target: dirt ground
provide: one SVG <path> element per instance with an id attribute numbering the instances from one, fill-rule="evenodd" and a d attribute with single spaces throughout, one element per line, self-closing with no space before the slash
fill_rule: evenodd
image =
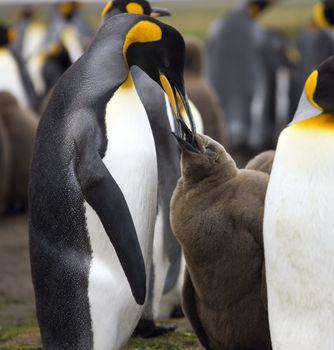
<path id="1" fill-rule="evenodd" d="M 28 220 L 27 215 L 20 215 L 0 216 L 0 328 L 34 319 L 35 315 L 34 297 L 32 284 L 30 274 L 30 270 L 28 244 Z"/>

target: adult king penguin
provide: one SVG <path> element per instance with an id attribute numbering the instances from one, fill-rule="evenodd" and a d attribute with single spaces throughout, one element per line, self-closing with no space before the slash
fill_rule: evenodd
<path id="1" fill-rule="evenodd" d="M 155 321 L 158 317 L 167 274 L 170 268 L 174 268 L 180 273 L 179 261 L 181 257 L 181 249 L 171 229 L 169 217 L 170 213 L 170 201 L 180 175 L 180 153 L 177 143 L 174 138 L 169 137 L 174 129 L 172 113 L 164 93 L 150 77 L 137 67 L 133 67 L 132 72 L 136 89 L 146 111 L 151 126 L 157 154 L 158 178 L 158 206 L 154 232 L 153 257 L 150 275 L 150 282 L 148 296 L 142 316 L 135 330 L 134 335 L 142 337 L 154 337 L 173 331 L 175 327 L 155 325 Z M 121 13 L 130 13 L 145 14 L 154 17 L 171 15 L 166 9 L 152 8 L 149 2 L 145 0 L 117 0 L 106 4 L 102 14 L 102 19 L 104 20 Z M 178 280 L 177 275 L 168 278 L 169 290 L 175 286 Z"/>
<path id="2" fill-rule="evenodd" d="M 316 349 L 329 350 L 334 348 L 333 326 L 334 320 L 333 289 L 334 282 L 332 277 L 334 273 L 333 256 L 334 246 L 333 233 L 334 219 L 333 212 L 334 190 L 332 179 L 334 168 L 332 161 L 334 154 L 334 104 L 333 100 L 334 76 L 334 56 L 322 63 L 307 79 L 299 106 L 292 122 L 280 135 L 265 202 L 264 229 L 264 241 L 268 296 L 268 310 L 273 349 L 296 350 L 312 350 Z"/>
<path id="3" fill-rule="evenodd" d="M 38 101 L 31 81 L 28 73 L 25 67 L 25 64 L 20 54 L 11 48 L 11 44 L 13 44 L 16 39 L 16 32 L 15 28 L 10 27 L 0 24 L 0 91 L 6 91 L 12 93 L 18 100 L 22 108 L 30 107 L 36 109 Z"/>
<path id="4" fill-rule="evenodd" d="M 145 0 L 116 0 L 112 1 L 109 1 L 106 5 L 102 13 L 103 19 L 107 19 L 117 14 L 123 13 L 144 14 L 149 16 L 156 17 L 168 16 L 171 14 L 168 10 L 160 8 L 152 8 L 149 2 Z"/>
<path id="5" fill-rule="evenodd" d="M 166 91 L 175 114 L 181 116 L 180 103 L 186 110 L 191 121 L 192 119 L 184 88 L 183 73 L 185 57 L 185 45 L 182 36 L 174 29 L 148 16 L 128 14 L 121 14 L 104 22 L 91 45 L 80 59 L 68 69 L 58 82 L 39 126 L 32 165 L 30 193 L 30 245 L 32 274 L 36 298 L 37 314 L 41 330 L 44 349 L 119 349 L 130 336 L 142 313 L 150 269 L 154 224 L 156 215 L 158 182 L 156 153 L 152 133 L 144 107 L 135 90 L 129 68 L 136 64 Z"/>

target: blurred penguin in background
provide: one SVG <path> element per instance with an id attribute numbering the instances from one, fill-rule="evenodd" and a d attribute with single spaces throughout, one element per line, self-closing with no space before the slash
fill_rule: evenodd
<path id="1" fill-rule="evenodd" d="M 39 111 L 43 112 L 47 103 L 51 91 L 62 74 L 71 66 L 72 62 L 70 55 L 65 46 L 64 46 L 61 41 L 54 43 L 44 50 L 32 56 L 32 57 L 27 63 L 27 67 L 35 89 L 41 102 L 39 106 Z"/>
<path id="2" fill-rule="evenodd" d="M 82 54 L 85 48 L 90 42 L 93 34 L 81 13 L 81 3 L 75 1 L 60 3 L 54 5 L 52 12 L 52 22 L 49 29 L 49 34 L 47 39 L 46 46 L 60 41 L 66 48 L 70 55 L 72 63 L 76 61 Z"/>
<path id="3" fill-rule="evenodd" d="M 38 104 L 38 100 L 29 74 L 26 68 L 26 65 L 21 56 L 20 53 L 13 49 L 11 45 L 15 42 L 17 35 L 15 28 L 0 24 L 0 91 L 9 91 L 18 101 L 20 107 L 24 109 L 31 108 L 36 110 Z"/>
<path id="4" fill-rule="evenodd" d="M 234 161 L 221 145 L 207 136 L 197 135 L 194 143 L 191 131 L 185 131 L 185 138 L 178 138 L 182 151 L 181 162 L 182 174 L 171 201 L 171 219 L 173 231 L 182 246 L 186 261 L 187 269 L 183 293 L 183 309 L 201 343 L 205 349 L 216 350 L 270 350 L 271 346 L 267 311 L 262 230 L 264 203 L 269 176 L 264 172 L 253 170 L 239 170 Z"/>
<path id="5" fill-rule="evenodd" d="M 304 87 L 305 82 L 311 72 L 317 68 L 322 62 L 334 54 L 334 0 L 324 0 L 316 3 L 313 8 L 312 17 L 309 24 L 309 27 L 302 31 L 297 39 L 297 47 L 301 54 L 301 60 L 298 71 L 296 76 L 293 109 L 292 107 L 290 115 L 294 115 L 298 107 L 299 99 Z"/>
<path id="6" fill-rule="evenodd" d="M 18 11 L 17 16 L 17 20 L 15 24 L 15 28 L 17 32 L 17 39 L 13 45 L 14 49 L 18 51 L 22 56 L 24 60 L 28 60 L 32 55 L 36 53 L 42 48 L 45 41 L 47 37 L 48 32 L 46 26 L 41 22 L 35 19 L 35 14 L 33 8 L 30 6 L 24 6 Z"/>
<path id="7" fill-rule="evenodd" d="M 266 84 L 267 88 L 265 94 L 265 100 L 263 118 L 259 122 L 252 134 L 252 147 L 259 152 L 268 149 L 275 149 L 278 137 L 282 129 L 286 127 L 290 120 L 291 98 L 291 82 L 293 71 L 297 68 L 301 58 L 298 50 L 291 44 L 286 36 L 283 32 L 273 29 L 266 29 L 264 33 L 264 42 L 261 48 L 261 52 L 263 59 L 263 65 L 265 73 Z"/>
<path id="8" fill-rule="evenodd" d="M 275 151 L 273 150 L 269 150 L 261 153 L 249 161 L 247 165 L 246 164 L 246 169 L 255 170 L 263 172 L 268 174 L 270 176 L 275 156 Z"/>
<path id="9" fill-rule="evenodd" d="M 208 63 L 209 77 L 218 94 L 221 105 L 224 111 L 230 138 L 231 146 L 233 151 L 247 151 L 249 147 L 253 120 L 263 118 L 265 100 L 266 82 L 260 48 L 263 44 L 265 39 L 264 31 L 256 22 L 256 18 L 274 2 L 274 0 L 251 0 L 234 10 L 224 19 L 216 23 L 211 32 L 208 47 L 209 58 Z"/>
<path id="10" fill-rule="evenodd" d="M 10 144 L 7 130 L 5 126 L 4 122 L 0 116 L 0 176 L 0 214 L 4 214 L 6 212 L 8 205 L 8 198 L 10 178 Z"/>
<path id="11" fill-rule="evenodd" d="M 204 47 L 201 41 L 194 37 L 190 37 L 185 38 L 186 44 L 186 49 L 187 53 L 185 71 L 185 80 L 187 92 L 189 97 L 198 109 L 203 119 L 204 133 L 222 144 L 226 147 L 228 146 L 228 137 L 224 119 L 224 115 L 221 109 L 218 98 L 215 91 L 204 74 L 205 56 Z"/>
<path id="12" fill-rule="evenodd" d="M 19 104 L 18 100 L 11 94 L 7 92 L 0 92 L 0 129 L 1 137 L 4 136 L 4 140 L 1 140 L 1 145 L 5 146 L 5 150 L 0 150 L 1 174 L 1 183 L 8 173 L 10 178 L 6 181 L 7 189 L 5 209 L 16 212 L 27 209 L 28 197 L 28 185 L 29 173 L 34 141 L 37 128 L 38 120 L 35 115 L 28 111 L 23 109 Z M 1 204 L 1 187 L 0 189 L 0 206 Z"/>

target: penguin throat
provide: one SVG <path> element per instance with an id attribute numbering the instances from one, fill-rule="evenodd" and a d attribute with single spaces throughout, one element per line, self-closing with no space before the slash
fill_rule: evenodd
<path id="1" fill-rule="evenodd" d="M 334 132 L 334 114 L 324 113 L 320 115 L 309 119 L 298 122 L 292 125 L 291 124 L 291 128 L 305 131 L 315 131 L 330 132 Z"/>
<path id="2" fill-rule="evenodd" d="M 134 87 L 134 83 L 133 78 L 131 73 L 130 71 L 127 78 L 121 86 L 120 88 L 123 89 L 130 89 Z"/>

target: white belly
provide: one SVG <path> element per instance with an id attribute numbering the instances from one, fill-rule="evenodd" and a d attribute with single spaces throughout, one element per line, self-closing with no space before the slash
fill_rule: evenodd
<path id="1" fill-rule="evenodd" d="M 81 43 L 80 42 L 80 36 L 75 27 L 74 27 L 70 25 L 66 25 L 64 29 L 61 38 L 61 40 L 67 51 L 70 57 L 72 64 L 80 58 L 84 51 Z"/>
<path id="2" fill-rule="evenodd" d="M 153 136 L 145 110 L 134 88 L 120 88 L 107 106 L 107 115 L 106 119 L 108 143 L 108 149 L 104 158 L 104 162 L 124 194 L 134 222 L 145 261 L 147 276 L 149 276 L 152 256 L 153 234 L 157 208 L 157 200 L 158 182 L 156 152 Z M 131 292 L 129 285 L 115 252 L 94 210 L 86 202 L 86 216 L 93 254 L 89 279 L 89 296 L 94 337 L 94 350 L 117 350 L 126 342 L 132 333 L 141 315 L 143 308 L 136 304 Z"/>
<path id="3" fill-rule="evenodd" d="M 42 46 L 45 41 L 47 37 L 47 31 L 45 26 L 39 23 L 32 23 L 28 28 L 26 32 L 24 37 L 24 41 L 22 51 L 23 58 L 26 60 L 30 58 L 33 54 L 35 54 L 42 49 Z"/>
<path id="4" fill-rule="evenodd" d="M 0 91 L 5 91 L 10 92 L 14 96 L 15 96 L 18 101 L 22 107 L 27 108 L 29 105 L 28 99 L 26 94 L 20 74 L 19 68 L 17 63 L 15 59 L 9 50 L 5 49 L 0 49 Z"/>
<path id="5" fill-rule="evenodd" d="M 328 132 L 315 133 L 294 131 L 289 128 L 284 131 L 280 138 L 266 199 L 264 225 L 264 238 L 270 327 L 273 350 L 334 350 L 333 328 L 334 324 L 334 217 L 333 213 L 334 197 L 334 133 Z"/>

